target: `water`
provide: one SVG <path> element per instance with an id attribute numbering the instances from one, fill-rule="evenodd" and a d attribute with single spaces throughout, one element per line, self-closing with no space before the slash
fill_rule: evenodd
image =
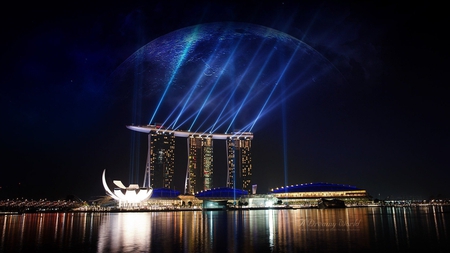
<path id="1" fill-rule="evenodd" d="M 393 252 L 450 252 L 450 206 L 432 206 L 428 207 L 375 207 L 319 210 L 315 209 L 227 211 L 189 211 L 167 212 L 115 213 L 40 213 L 16 215 L 0 215 L 0 252 L 184 252 L 380 252 L 384 251 Z"/>

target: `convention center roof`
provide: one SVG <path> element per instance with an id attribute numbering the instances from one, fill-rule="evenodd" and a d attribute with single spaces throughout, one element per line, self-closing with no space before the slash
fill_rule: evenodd
<path id="1" fill-rule="evenodd" d="M 159 188 L 157 189 L 153 189 L 153 192 L 151 198 L 174 198 L 179 196 L 180 195 L 180 191 L 173 190 L 165 188 Z"/>
<path id="2" fill-rule="evenodd" d="M 317 192 L 338 191 L 346 191 L 363 190 L 361 189 L 351 185 L 337 184 L 331 183 L 317 182 L 314 183 L 297 184 L 295 185 L 287 186 L 275 188 L 271 190 L 271 193 L 275 193 L 296 192 Z"/>
<path id="3" fill-rule="evenodd" d="M 223 188 L 216 188 L 203 191 L 196 193 L 195 196 L 199 198 L 238 198 L 242 196 L 243 195 L 248 195 L 248 192 L 243 190 L 225 187 Z"/>

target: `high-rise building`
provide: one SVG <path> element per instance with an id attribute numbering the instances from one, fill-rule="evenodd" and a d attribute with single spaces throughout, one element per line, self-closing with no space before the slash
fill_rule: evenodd
<path id="1" fill-rule="evenodd" d="M 185 131 L 166 129 L 156 125 L 148 125 L 146 126 L 126 126 L 131 130 L 148 134 L 148 147 L 146 168 L 143 187 L 150 186 L 154 188 L 173 188 L 173 179 L 175 163 L 174 155 L 175 147 L 175 137 L 187 138 L 187 152 L 188 162 L 185 181 L 185 194 L 194 194 L 200 191 L 213 188 L 213 168 L 213 139 L 226 140 L 227 164 L 227 174 L 226 187 L 241 189 L 252 193 L 251 178 L 252 174 L 251 143 L 253 138 L 253 134 L 249 132 L 239 132 L 228 134 L 202 134 Z"/>
<path id="2" fill-rule="evenodd" d="M 251 146 L 252 138 L 253 136 L 248 132 L 247 135 L 243 135 L 233 136 L 227 138 L 228 170 L 228 174 L 227 187 L 234 188 L 238 188 L 249 192 L 250 194 L 252 191 L 251 179 L 252 173 Z"/>
<path id="3" fill-rule="evenodd" d="M 175 137 L 173 133 L 165 131 L 150 131 L 148 138 L 148 150 L 146 166 L 146 170 L 144 178 L 144 187 L 161 188 L 166 188 L 171 189 L 173 186 L 173 179 L 175 163 L 174 153 L 175 149 Z"/>
<path id="4" fill-rule="evenodd" d="M 190 135 L 187 140 L 188 140 L 188 168 L 186 180 L 186 194 L 194 194 L 200 191 L 210 189 L 213 187 L 213 141 L 211 137 L 198 135 Z"/>

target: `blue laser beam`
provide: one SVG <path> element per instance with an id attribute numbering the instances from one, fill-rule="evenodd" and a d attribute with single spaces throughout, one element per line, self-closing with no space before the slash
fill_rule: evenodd
<path id="1" fill-rule="evenodd" d="M 252 58 L 246 69 L 242 75 L 238 83 L 235 87 L 232 93 L 219 116 L 217 119 L 215 124 L 218 122 L 227 106 L 231 101 L 234 96 L 235 93 L 245 77 L 246 77 L 249 70 L 253 63 L 263 46 L 266 40 L 264 40 L 260 45 L 255 53 Z M 228 132 L 237 116 L 240 110 L 246 102 L 245 100 L 241 102 L 241 106 L 229 126 L 226 132 Z M 252 88 L 253 88 L 255 83 L 254 81 L 252 86 L 250 90 L 246 93 L 246 98 L 248 98 Z M 267 63 L 269 61 L 266 61 L 266 65 Z"/>
<path id="2" fill-rule="evenodd" d="M 155 110 L 153 115 L 150 120 L 149 124 L 153 121 L 170 87 L 181 65 L 184 61 L 192 45 L 194 40 L 190 39 L 192 40 L 187 41 L 187 45 L 184 48 L 183 52 L 179 58 L 176 65 L 175 70 L 173 71 L 171 76 L 167 84 L 164 92 Z M 193 33 L 193 37 L 197 36 L 197 32 L 199 28 L 197 25 Z"/>
<path id="3" fill-rule="evenodd" d="M 214 130 L 214 127 L 220 119 L 221 118 L 223 113 L 234 96 L 235 93 L 239 87 L 243 80 L 246 76 L 249 70 L 257 56 L 262 48 L 265 41 L 264 39 L 263 43 L 261 43 L 253 56 L 244 72 L 241 76 L 240 80 L 238 81 L 236 86 L 234 88 L 228 100 L 224 106 L 221 112 L 217 118 L 215 124 L 214 122 L 213 128 Z M 237 47 L 236 46 L 234 50 L 236 50 Z M 228 132 L 229 128 L 228 128 L 226 132 Z"/>
<path id="4" fill-rule="evenodd" d="M 226 131 L 227 132 L 228 132 L 235 120 L 237 116 L 243 107 L 243 105 L 248 98 L 249 95 L 253 89 L 255 85 L 259 80 L 267 65 L 274 52 L 277 49 L 272 49 L 269 55 L 264 63 L 262 67 L 259 71 L 249 90 L 244 98 L 243 103 L 241 103 L 241 105 L 238 109 L 235 115 Z"/>
<path id="5" fill-rule="evenodd" d="M 242 41 L 242 37 L 241 37 L 236 45 L 228 58 L 224 66 L 221 71 L 220 75 L 219 76 L 216 80 L 210 92 L 207 97 L 204 101 L 202 106 L 194 121 L 191 125 L 190 130 L 193 126 L 198 117 L 198 116 L 206 103 L 206 101 L 208 101 L 210 95 L 215 88 L 217 84 L 220 80 L 225 70 L 228 66 L 233 59 L 234 61 L 234 55 L 239 46 Z M 231 97 L 233 95 L 232 93 Z"/>
<path id="6" fill-rule="evenodd" d="M 210 68 L 210 64 L 209 63 L 215 56 L 215 54 L 222 43 L 222 41 L 220 41 L 216 47 L 214 49 L 214 53 L 210 55 L 206 63 L 202 58 L 202 60 L 205 64 L 203 71 L 200 72 L 193 86 L 193 87 L 189 93 L 184 105 L 174 122 L 173 124 L 176 125 L 177 122 L 181 116 L 185 109 L 192 96 L 192 95 L 198 86 L 205 72 Z M 194 121 L 195 122 L 196 118 Z"/>
<path id="7" fill-rule="evenodd" d="M 218 90 L 218 83 L 230 74 L 224 72 L 229 70 L 229 65 L 236 61 L 237 50 L 241 48 L 236 44 L 225 62 L 221 62 L 222 69 L 216 79 L 211 80 L 207 89 L 198 89 L 204 75 L 199 74 L 188 91 L 172 110 L 163 124 L 173 129 L 189 124 L 188 131 L 205 132 L 214 132 L 225 125 L 227 125 L 225 132 L 229 132 L 237 122 L 246 124 L 242 129 L 253 131 L 256 125 L 265 114 L 284 102 L 286 98 L 291 96 L 305 87 L 314 83 L 314 81 L 302 79 L 305 74 L 289 76 L 296 73 L 291 72 L 294 60 L 298 55 L 299 48 L 305 48 L 305 56 L 313 52 L 330 64 L 335 67 L 330 61 L 310 46 L 299 40 L 293 53 L 288 58 L 280 58 L 279 65 L 283 65 L 276 71 L 267 71 L 278 62 L 271 60 L 277 51 L 276 47 L 279 43 L 276 39 L 273 45 L 271 40 L 266 44 L 267 37 L 262 36 L 263 40 L 259 45 L 256 51 L 252 49 L 253 57 L 246 61 L 243 71 L 239 71 L 238 80 L 234 80 L 229 84 Z M 195 46 L 188 40 L 183 53 L 179 55 L 168 82 L 150 121 L 151 123 L 160 109 L 165 98 L 169 96 L 168 90 L 181 71 L 182 66 L 187 59 L 189 52 L 193 51 L 188 49 Z M 220 60 L 217 51 L 221 45 L 214 45 L 213 53 L 209 53 L 208 60 L 201 59 L 205 64 L 201 73 L 205 72 L 214 62 L 214 57 Z M 296 82 L 285 83 L 288 76 L 301 80 L 303 85 L 299 86 Z M 316 75 L 321 75 L 317 68 L 319 65 L 307 66 L 317 73 Z M 254 120 L 248 121 L 248 115 L 245 119 L 240 116 L 249 112 Z M 213 116 L 216 117 L 212 125 L 207 125 Z M 242 93 L 238 93 L 239 88 L 246 84 Z M 279 91 L 281 81 L 284 85 L 283 90 Z M 261 55 L 260 51 L 264 48 L 268 49 Z M 276 96 L 280 91 L 285 97 Z M 258 89 L 254 88 L 260 83 L 262 88 Z M 253 64 L 257 60 L 263 65 Z M 250 112 L 249 106 L 256 109 Z M 266 46 L 275 46 L 272 50 Z M 260 68 L 258 72 L 254 71 L 256 67 Z M 190 33 L 195 37 L 195 31 Z M 282 72 L 278 75 L 274 72 Z M 218 92 L 224 96 L 217 95 Z M 284 90 L 289 90 L 286 94 Z M 259 104 L 259 108 L 254 107 Z"/>
<path id="8" fill-rule="evenodd" d="M 288 62 L 285 66 L 283 70 L 275 84 L 272 89 L 270 93 L 259 112 L 257 116 L 253 122 L 252 127 L 251 125 L 250 130 L 251 132 L 253 128 L 266 106 L 273 94 L 275 90 L 278 86 L 279 82 L 281 81 L 290 65 L 292 61 L 296 55 L 300 45 L 298 45 L 291 56 Z"/>

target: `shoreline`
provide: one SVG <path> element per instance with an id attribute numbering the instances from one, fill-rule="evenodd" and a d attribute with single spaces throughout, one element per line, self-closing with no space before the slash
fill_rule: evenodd
<path id="1" fill-rule="evenodd" d="M 172 208 L 150 209 L 94 209 L 52 210 L 8 210 L 0 211 L 0 215 L 18 215 L 30 213 L 129 213 L 136 212 L 134 213 L 153 212 L 195 212 L 202 211 L 200 212 L 213 211 L 245 211 L 268 210 L 291 210 L 314 209 L 318 209 L 322 210 L 329 209 L 337 209 L 360 208 L 402 208 L 427 207 L 446 206 L 450 206 L 450 204 L 431 204 L 409 205 L 370 205 L 348 206 L 340 208 L 329 208 L 321 209 L 316 206 L 310 206 L 304 207 L 300 206 L 258 207 L 239 207 L 217 208 Z"/>

